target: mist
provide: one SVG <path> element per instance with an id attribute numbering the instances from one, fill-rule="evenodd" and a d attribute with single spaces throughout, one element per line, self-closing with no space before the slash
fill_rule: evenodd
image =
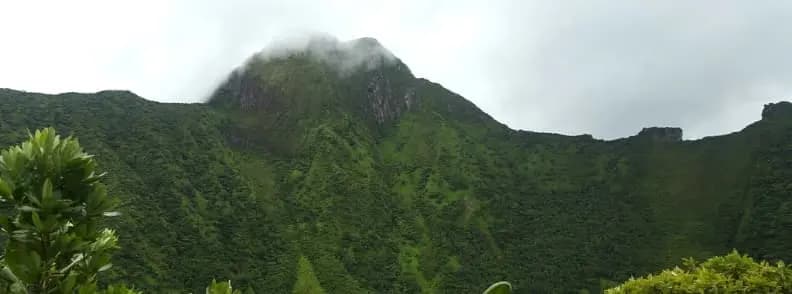
<path id="1" fill-rule="evenodd" d="M 252 58 L 262 61 L 288 57 L 292 55 L 304 54 L 328 65 L 342 76 L 346 76 L 358 70 L 371 70 L 383 65 L 396 63 L 396 57 L 375 39 L 369 37 L 343 41 L 331 35 L 317 32 L 315 33 L 303 33 L 279 39 L 274 41 L 261 51 L 255 54 Z"/>

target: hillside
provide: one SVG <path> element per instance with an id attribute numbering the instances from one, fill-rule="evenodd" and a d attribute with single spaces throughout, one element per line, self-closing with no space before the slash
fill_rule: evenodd
<path id="1" fill-rule="evenodd" d="M 322 40 L 310 44 L 302 51 L 254 57 L 228 77 L 206 104 L 166 104 L 149 101 L 125 91 L 48 95 L 0 89 L 0 147 L 24 140 L 27 130 L 53 125 L 61 133 L 76 135 L 88 152 L 96 154 L 101 168 L 109 172 L 107 184 L 125 202 L 116 223 L 122 248 L 111 276 L 151 292 L 200 291 L 213 278 L 234 280 L 234 284 L 261 293 L 290 293 L 296 285 L 320 286 L 328 293 L 476 293 L 495 280 L 510 280 L 518 292 L 571 292 L 586 289 L 597 293 L 602 285 L 659 270 L 689 255 L 700 259 L 737 249 L 758 258 L 792 260 L 792 203 L 789 178 L 792 172 L 792 104 L 783 102 L 765 106 L 761 120 L 733 134 L 692 141 L 681 141 L 681 129 L 648 127 L 635 136 L 608 142 L 587 137 L 509 130 L 462 97 L 430 81 L 414 77 L 408 67 L 371 38 L 344 43 Z"/>

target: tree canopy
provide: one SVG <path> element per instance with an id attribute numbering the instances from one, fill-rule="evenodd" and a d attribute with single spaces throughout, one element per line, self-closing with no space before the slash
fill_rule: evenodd
<path id="1" fill-rule="evenodd" d="M 105 186 L 100 183 L 103 174 L 96 172 L 96 163 L 92 157 L 83 151 L 77 140 L 71 137 L 62 140 L 51 127 L 31 134 L 29 140 L 0 152 L 0 196 L 5 214 L 0 217 L 0 226 L 7 237 L 4 256 L 0 262 L 5 293 L 97 293 L 97 275 L 111 267 L 110 256 L 117 248 L 117 238 L 113 230 L 102 228 L 101 220 L 105 217 L 115 215 L 116 199 L 107 195 Z M 132 293 L 122 285 L 108 288 L 108 293 Z"/>
<path id="2" fill-rule="evenodd" d="M 771 264 L 765 261 L 757 262 L 749 256 L 733 251 L 729 255 L 713 257 L 703 262 L 699 263 L 692 259 L 685 259 L 682 266 L 664 270 L 658 274 L 631 279 L 621 285 L 606 291 L 607 294 L 635 293 L 740 293 L 792 293 L 792 268 L 780 261 L 775 264 Z"/>
<path id="3" fill-rule="evenodd" d="M 0 261 L 0 288 L 5 293 L 91 293 L 124 294 L 138 293 L 122 285 L 111 285 L 100 291 L 98 275 L 111 267 L 110 257 L 118 247 L 115 231 L 103 227 L 103 219 L 116 215 L 117 198 L 108 196 L 105 186 L 101 182 L 105 174 L 97 172 L 97 164 L 92 156 L 84 152 L 78 141 L 72 137 L 62 139 L 51 127 L 29 134 L 29 140 L 0 152 L 0 227 L 6 238 L 5 253 Z M 792 293 L 792 269 L 781 261 L 771 264 L 765 261 L 758 262 L 747 255 L 742 255 L 735 250 L 728 255 L 714 257 L 699 263 L 692 258 L 684 259 L 683 265 L 641 278 L 632 278 L 623 284 L 607 290 L 608 294 L 634 293 Z M 300 269 L 294 293 L 325 293 L 311 264 L 305 256 L 300 256 L 298 263 Z M 213 280 L 205 290 L 210 294 L 234 294 L 242 292 L 232 289 L 230 281 L 220 282 Z M 513 285 L 505 281 L 492 284 L 484 293 L 510 293 Z M 254 292 L 250 287 L 245 292 Z"/>

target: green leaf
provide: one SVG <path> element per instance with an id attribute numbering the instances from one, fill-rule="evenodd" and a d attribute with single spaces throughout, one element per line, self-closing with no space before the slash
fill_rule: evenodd
<path id="1" fill-rule="evenodd" d="M 89 283 L 87 284 L 80 285 L 79 284 L 77 293 L 80 294 L 96 294 L 97 292 L 97 285 L 94 283 Z"/>
<path id="2" fill-rule="evenodd" d="M 49 208 L 50 207 L 54 204 L 53 189 L 52 182 L 48 179 L 46 179 L 43 184 L 42 188 L 41 199 L 41 206 L 45 208 Z"/>
<path id="3" fill-rule="evenodd" d="M 41 209 L 29 206 L 28 206 L 24 205 L 26 206 L 21 206 L 17 208 L 19 210 L 25 212 L 37 212 Z"/>
<path id="4" fill-rule="evenodd" d="M 19 279 L 11 270 L 11 269 L 6 266 L 4 266 L 0 271 L 0 277 L 4 280 L 9 282 L 14 283 L 19 281 Z"/>
<path id="5" fill-rule="evenodd" d="M 11 225 L 11 221 L 9 217 L 0 215 L 0 227 L 7 233 L 13 229 Z"/>
<path id="6" fill-rule="evenodd" d="M 76 288 L 77 279 L 77 275 L 75 274 L 71 274 L 66 277 L 63 281 L 60 286 L 60 289 L 62 293 L 73 293 L 75 286 Z"/>
<path id="7" fill-rule="evenodd" d="M 32 220 L 36 228 L 41 232 L 45 231 L 44 230 L 44 227 L 42 223 L 38 213 L 34 211 L 33 213 L 32 211 Z"/>
<path id="8" fill-rule="evenodd" d="M 12 191 L 11 190 L 10 186 L 4 181 L 1 178 L 0 180 L 0 197 L 4 198 L 2 199 L 10 200 Z"/>
<path id="9" fill-rule="evenodd" d="M 10 294 L 28 294 L 27 288 L 25 286 L 22 282 L 14 282 L 10 287 Z"/>

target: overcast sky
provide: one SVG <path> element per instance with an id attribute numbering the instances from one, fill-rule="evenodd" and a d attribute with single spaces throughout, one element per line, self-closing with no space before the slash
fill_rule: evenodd
<path id="1" fill-rule="evenodd" d="M 792 1 L 597 1 L 593 0 L 503 1 L 424 0 L 390 1 L 358 0 L 313 1 L 301 0 L 277 1 L 63 1 L 0 0 L 0 87 L 50 93 L 73 91 L 90 92 L 106 89 L 129 89 L 148 99 L 169 102 L 200 102 L 220 79 L 252 53 L 283 37 L 310 32 L 325 32 L 344 40 L 367 36 L 374 37 L 412 68 L 414 74 L 437 82 L 466 97 L 500 121 L 514 128 L 570 134 L 591 134 L 599 138 L 616 138 L 635 134 L 644 126 L 682 126 L 687 139 L 736 131 L 759 118 L 763 103 L 792 99 Z"/>

